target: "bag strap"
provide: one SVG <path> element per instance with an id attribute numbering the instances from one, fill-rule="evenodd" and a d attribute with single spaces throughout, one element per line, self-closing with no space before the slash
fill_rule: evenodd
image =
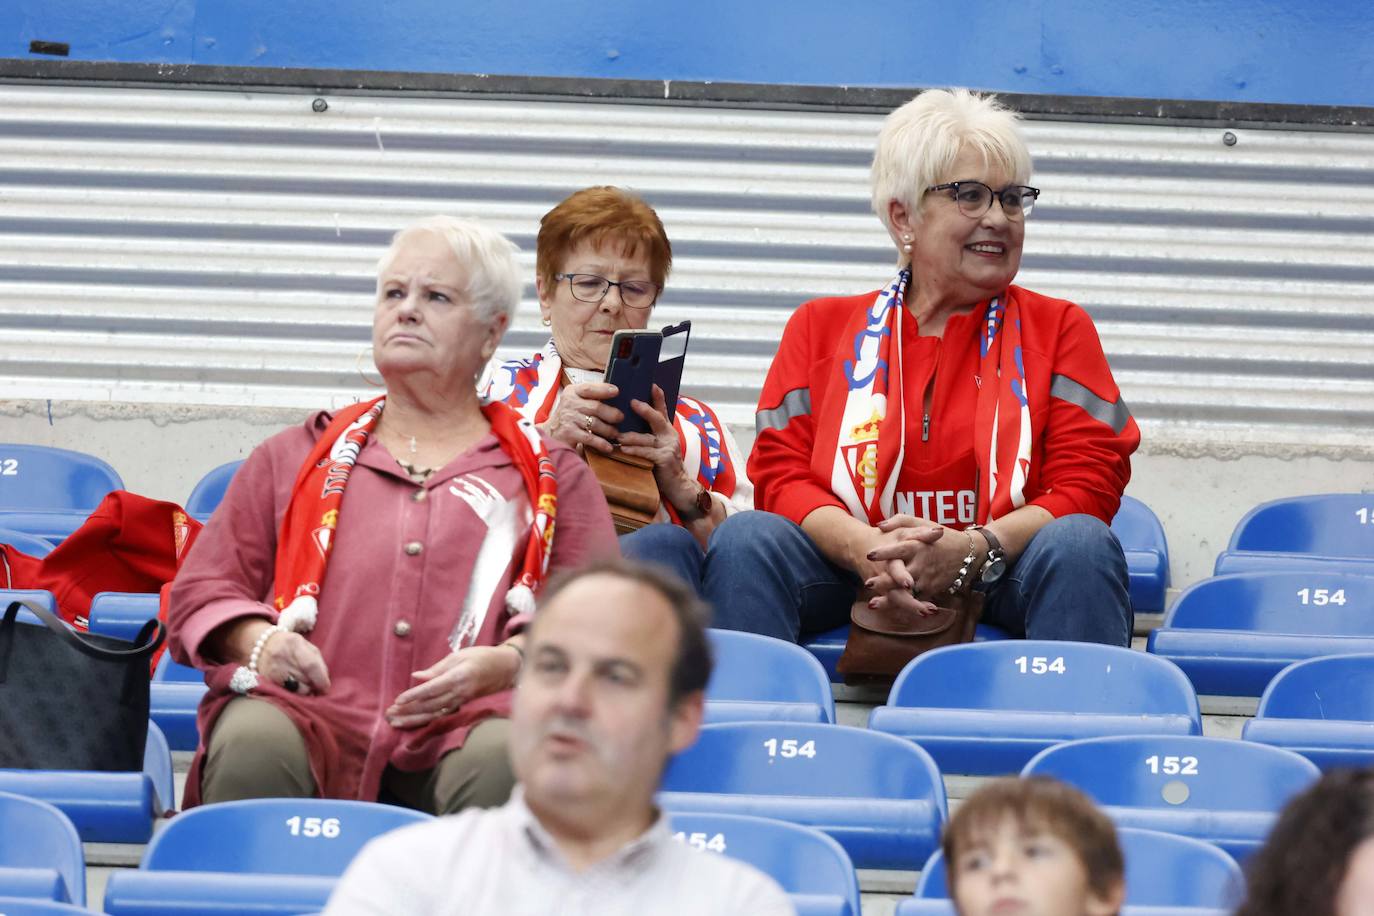
<path id="1" fill-rule="evenodd" d="M 17 626 L 17 615 L 21 607 L 28 609 L 51 631 L 73 648 L 93 658 L 115 661 L 145 659 L 158 649 L 166 639 L 166 626 L 156 618 L 149 621 L 140 631 L 136 641 L 131 649 L 111 649 L 96 645 L 88 641 L 58 617 L 37 603 L 24 599 L 17 599 L 10 603 L 0 623 L 0 631 L 6 644 L 12 640 L 13 627 Z"/>

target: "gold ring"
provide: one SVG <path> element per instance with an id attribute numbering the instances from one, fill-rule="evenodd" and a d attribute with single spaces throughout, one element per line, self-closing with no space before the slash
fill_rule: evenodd
<path id="1" fill-rule="evenodd" d="M 590 433 L 592 429 L 594 422 L 594 417 L 591 415 L 586 415 L 585 422 L 585 427 L 586 431 Z"/>

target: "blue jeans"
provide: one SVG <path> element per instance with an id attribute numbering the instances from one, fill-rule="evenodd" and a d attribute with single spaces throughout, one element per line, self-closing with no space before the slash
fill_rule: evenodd
<path id="1" fill-rule="evenodd" d="M 714 627 L 749 631 L 797 642 L 807 635 L 848 624 L 850 606 L 861 584 L 855 574 L 831 564 L 798 525 L 780 516 L 756 510 L 731 516 L 713 532 L 703 563 L 700 592 L 714 606 Z M 1050 522 L 1036 534 L 1000 584 L 987 595 L 982 621 L 1031 639 L 1071 640 L 1129 646 L 1133 625 L 1127 568 L 1123 550 L 1108 526 L 1089 515 L 1070 515 Z"/>
<path id="2" fill-rule="evenodd" d="M 619 537 L 619 545 L 623 556 L 641 562 L 652 563 L 664 568 L 676 575 L 700 594 L 705 554 L 693 535 L 684 528 L 671 523 L 654 523 Z"/>

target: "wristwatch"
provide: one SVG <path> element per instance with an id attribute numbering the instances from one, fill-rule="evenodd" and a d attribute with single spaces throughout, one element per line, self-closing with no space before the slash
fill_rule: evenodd
<path id="1" fill-rule="evenodd" d="M 709 489 L 700 486 L 694 499 L 692 507 L 685 511 L 678 509 L 678 515 L 683 521 L 690 522 L 709 516 L 713 505 L 713 500 Z"/>
<path id="2" fill-rule="evenodd" d="M 975 588 L 981 591 L 987 591 L 999 582 L 1007 571 L 1007 564 L 1005 556 L 1005 551 L 997 537 L 987 528 L 977 525 L 970 525 L 966 530 L 970 531 L 977 530 L 984 538 L 988 545 L 988 553 L 975 582 Z"/>

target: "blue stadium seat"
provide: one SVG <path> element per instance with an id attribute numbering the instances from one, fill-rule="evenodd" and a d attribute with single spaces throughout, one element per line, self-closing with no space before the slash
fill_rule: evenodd
<path id="1" fill-rule="evenodd" d="M 168 653 L 164 653 L 154 674 L 150 689 L 150 718 L 160 728 L 172 750 L 195 750 L 198 744 L 197 710 L 206 689 L 201 672 L 173 663 Z M 159 596 L 155 594 L 101 592 L 94 597 L 89 614 L 90 632 L 127 640 L 135 639 L 141 627 L 158 613 Z"/>
<path id="2" fill-rule="evenodd" d="M 792 721 L 833 723 L 835 719 L 834 701 L 828 677 L 818 661 L 806 651 L 791 643 L 757 634 L 711 629 L 709 634 L 716 663 L 706 693 L 706 722 L 713 723 L 736 721 Z"/>
<path id="3" fill-rule="evenodd" d="M 6 544 L 31 557 L 42 558 L 52 551 L 54 544 L 46 539 L 20 531 L 0 527 L 0 544 Z"/>
<path id="4" fill-rule="evenodd" d="M 1165 660 L 1124 648 L 1073 642 L 1011 640 L 957 645 L 933 650 L 915 658 L 897 677 L 886 704 L 870 712 L 869 728 L 915 741 L 933 756 L 944 773 L 984 775 L 1016 773 L 1035 754 L 1054 743 L 1088 737 L 1141 734 L 1201 735 L 1201 721 L 1196 693 L 1178 668 Z"/>
<path id="5" fill-rule="evenodd" d="M 203 671 L 179 664 L 172 659 L 170 653 L 164 653 L 156 667 L 150 687 L 150 717 L 163 731 L 172 750 L 195 750 L 199 744 L 198 715 L 199 704 L 207 691 Z"/>
<path id="6" fill-rule="evenodd" d="M 1170 583 L 1169 557 L 1167 543 L 1162 526 L 1153 511 L 1138 499 L 1123 495 L 1119 509 L 1111 524 L 1111 529 L 1121 543 L 1127 560 L 1130 584 L 1129 593 L 1133 610 L 1138 613 L 1158 613 L 1164 610 L 1166 593 Z"/>
<path id="7" fill-rule="evenodd" d="M 86 893 L 84 854 L 76 829 L 62 812 L 48 803 L 8 793 L 0 793 L 0 897 L 39 897 L 50 900 L 84 905 Z"/>
<path id="8" fill-rule="evenodd" d="M 297 914 L 321 909 L 348 864 L 367 841 L 380 834 L 419 821 L 431 819 L 429 815 L 394 806 L 363 802 L 317 799 L 258 799 L 200 806 L 179 814 L 150 842 L 139 869 L 117 871 L 109 880 L 104 899 L 105 911 L 112 916 L 164 916 L 207 913 Z"/>
<path id="9" fill-rule="evenodd" d="M 675 838 L 690 845 L 727 855 L 747 863 L 774 878 L 789 895 L 800 916 L 861 916 L 860 890 L 853 864 L 841 846 L 833 839 L 817 830 L 771 819 L 738 815 L 675 813 L 671 818 Z"/>
<path id="10" fill-rule="evenodd" d="M 1219 576 L 1196 583 L 1181 594 L 1164 619 L 1163 626 L 1149 636 L 1148 651 L 1174 662 L 1185 672 L 1199 693 L 1257 697 L 1277 672 L 1293 662 L 1320 656 L 1374 651 L 1374 577 L 1323 571 L 1255 571 Z"/>
<path id="11" fill-rule="evenodd" d="M 36 589 L 0 589 L 0 618 L 13 601 L 29 601 L 39 605 L 54 615 L 58 614 L 58 610 L 55 597 L 51 591 Z M 16 618 L 19 622 L 42 625 L 41 621 L 30 611 L 21 607 L 18 612 Z"/>
<path id="12" fill-rule="evenodd" d="M 83 842 L 145 843 L 152 834 L 153 821 L 165 815 L 174 805 L 174 783 L 171 756 L 166 740 L 156 725 L 150 722 L 142 772 L 112 772 L 0 769 L 0 791 L 46 801 L 59 809 L 72 821 Z"/>
<path id="13" fill-rule="evenodd" d="M 0 444 L 0 527 L 27 533 L 57 543 L 77 529 L 110 491 L 123 489 L 123 482 L 111 466 L 99 458 L 76 451 L 32 445 Z"/>
<path id="14" fill-rule="evenodd" d="M 204 673 L 198 669 L 178 663 L 172 659 L 170 653 L 164 653 L 155 670 L 153 677 L 154 682 L 181 683 L 191 683 L 200 684 L 204 682 Z"/>
<path id="15" fill-rule="evenodd" d="M 1041 752 L 1026 765 L 1021 774 L 1051 776 L 1076 786 L 1092 797 L 1120 826 L 1163 831 L 1211 843 L 1242 862 L 1261 845 L 1283 805 L 1320 775 L 1316 767 L 1296 754 L 1241 741 L 1191 736 L 1129 736 L 1091 739 L 1059 744 Z"/>
<path id="16" fill-rule="evenodd" d="M 194 487 L 184 508 L 193 517 L 202 522 L 206 522 L 223 499 L 232 478 L 244 461 L 240 459 L 223 464 L 208 472 Z"/>
<path id="17" fill-rule="evenodd" d="M 1236 526 L 1227 549 L 1217 557 L 1215 574 L 1260 570 L 1295 568 L 1374 574 L 1374 494 L 1340 493 L 1294 497 L 1262 503 L 1246 514 Z"/>
<path id="18" fill-rule="evenodd" d="M 806 650 L 818 659 L 832 683 L 843 683 L 843 676 L 837 673 L 836 666 L 845 648 L 849 633 L 849 625 L 845 625 L 807 638 L 803 645 Z M 978 624 L 975 633 L 975 641 L 979 642 L 1005 640 L 1012 638 L 1004 629 L 988 624 Z"/>
<path id="19" fill-rule="evenodd" d="M 932 759 L 917 746 L 875 732 L 836 725 L 778 722 L 774 723 L 728 723 L 703 727 L 697 743 L 671 760 L 659 796 L 660 805 L 670 812 L 741 814 L 773 818 L 816 828 L 838 841 L 858 867 L 913 869 L 934 849 L 948 812 L 943 784 Z"/>
<path id="20" fill-rule="evenodd" d="M 129 641 L 136 639 L 141 628 L 150 620 L 157 616 L 160 596 L 156 593 L 99 592 L 93 597 L 88 616 L 88 624 L 90 632 Z"/>
<path id="21" fill-rule="evenodd" d="M 1224 909 L 1239 903 L 1244 889 L 1243 873 L 1233 859 L 1215 847 L 1197 840 L 1153 830 L 1120 828 L 1118 834 L 1125 862 L 1127 912 L 1141 912 L 1136 907 L 1200 907 L 1212 909 Z M 948 898 L 943 854 L 938 851 L 925 863 L 914 895 L 919 899 Z M 898 913 L 910 912 L 899 908 Z"/>
<path id="22" fill-rule="evenodd" d="M 1324 770 L 1340 767 L 1374 767 L 1374 652 L 1313 659 L 1290 665 L 1274 678 L 1261 698 L 1256 716 L 1244 725 L 1243 740 L 1286 748 L 1302 755 Z"/>

